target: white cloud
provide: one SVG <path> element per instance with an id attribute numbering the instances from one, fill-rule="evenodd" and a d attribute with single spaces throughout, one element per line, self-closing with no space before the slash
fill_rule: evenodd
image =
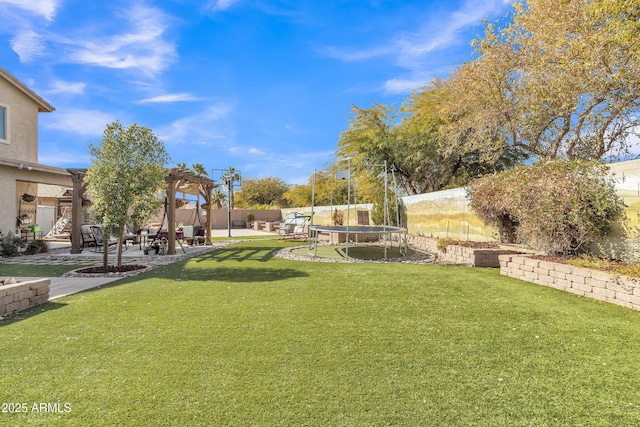
<path id="1" fill-rule="evenodd" d="M 52 84 L 50 89 L 46 90 L 45 93 L 50 94 L 71 94 L 76 95 L 84 93 L 85 87 L 86 89 L 86 84 L 81 82 L 68 82 L 59 80 L 55 80 Z"/>
<path id="2" fill-rule="evenodd" d="M 166 94 L 154 97 L 148 98 L 139 101 L 137 102 L 141 104 L 150 103 L 170 103 L 174 102 L 195 101 L 199 99 L 192 94 L 186 93 L 177 93 L 175 94 Z"/>
<path id="3" fill-rule="evenodd" d="M 434 52 L 453 47 L 467 41 L 466 37 L 462 33 L 471 28 L 481 25 L 481 21 L 505 11 L 510 4 L 510 0 L 488 0 L 484 1 L 466 0 L 458 10 L 451 12 L 445 16 L 439 14 L 432 16 L 423 24 L 421 28 L 409 33 L 398 34 L 382 46 L 370 46 L 363 49 L 340 49 L 333 47 L 324 48 L 322 52 L 331 57 L 344 61 L 363 61 L 383 57 L 395 58 L 397 66 L 408 70 L 407 76 L 391 78 L 383 86 L 384 91 L 388 93 L 407 93 L 419 87 L 427 82 L 425 78 L 433 75 L 434 62 L 438 60 L 433 57 Z"/>
<path id="4" fill-rule="evenodd" d="M 46 129 L 51 129 L 69 133 L 74 133 L 80 135 L 101 135 L 108 124 L 118 119 L 113 115 L 94 110 L 70 109 L 66 110 L 62 109 L 42 119 L 43 125 Z"/>
<path id="5" fill-rule="evenodd" d="M 18 33 L 10 41 L 11 47 L 18 55 L 22 63 L 27 63 L 32 60 L 43 56 L 45 45 L 42 36 L 30 30 L 26 30 Z"/>
<path id="6" fill-rule="evenodd" d="M 175 121 L 169 125 L 159 129 L 158 134 L 165 142 L 170 143 L 182 144 L 183 143 L 209 145 L 214 140 L 228 139 L 233 132 L 230 129 L 228 122 L 225 120 L 233 110 L 233 104 L 219 102 L 221 103 L 213 105 L 201 113 L 191 116 L 182 118 Z"/>
<path id="7" fill-rule="evenodd" d="M 58 0 L 0 0 L 0 4 L 4 3 L 27 11 L 43 17 L 50 21 L 54 18 L 59 2 Z"/>
<path id="8" fill-rule="evenodd" d="M 175 45 L 163 39 L 164 33 L 167 27 L 167 17 L 156 8 L 134 5 L 123 12 L 123 19 L 129 28 L 128 31 L 113 35 L 87 37 L 75 40 L 67 40 L 66 44 L 71 45 L 69 59 L 74 62 L 85 64 L 117 69 L 137 69 L 144 73 L 153 75 L 165 69 L 176 57 Z"/>
<path id="9" fill-rule="evenodd" d="M 61 167 L 65 165 L 69 165 L 90 164 L 91 160 L 88 150 L 84 153 L 80 153 L 76 150 L 72 151 L 66 151 L 57 146 L 55 147 L 51 147 L 41 146 L 38 158 L 39 163 Z"/>
<path id="10" fill-rule="evenodd" d="M 225 10 L 231 7 L 235 4 L 240 2 L 242 0 L 213 0 L 215 1 L 211 1 L 208 5 L 208 9 L 212 10 L 213 11 Z"/>

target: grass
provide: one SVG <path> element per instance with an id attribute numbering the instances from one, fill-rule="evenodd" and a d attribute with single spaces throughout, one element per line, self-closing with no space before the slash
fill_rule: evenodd
<path id="1" fill-rule="evenodd" d="M 272 249 L 288 243 L 255 241 L 229 246 L 214 253 L 148 272 L 98 290 L 77 294 L 0 323 L 0 402 L 25 402 L 30 410 L 36 402 L 69 403 L 70 413 L 0 413 L 0 425 L 82 425 L 297 426 L 439 426 L 518 426 L 637 425 L 640 421 L 640 361 L 636 354 L 640 336 L 640 313 L 501 276 L 497 270 L 420 265 L 317 263 L 272 258 Z"/>
<path id="2" fill-rule="evenodd" d="M 44 265 L 22 264 L 13 264 L 0 262 L 0 278 L 13 277 L 60 277 L 66 272 L 87 266 L 90 263 L 84 263 L 60 265 Z M 93 265 L 96 263 L 92 263 L 89 265 Z"/>

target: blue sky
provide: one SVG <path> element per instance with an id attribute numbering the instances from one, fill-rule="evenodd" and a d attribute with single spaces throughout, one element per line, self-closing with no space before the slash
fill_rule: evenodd
<path id="1" fill-rule="evenodd" d="M 88 143 L 99 143 L 105 125 L 113 121 L 150 127 L 164 142 L 173 163 L 203 163 L 208 170 L 235 167 L 246 178 L 276 176 L 291 184 L 306 183 L 314 169 L 322 169 L 332 163 L 340 133 L 347 129 L 352 104 L 367 108 L 374 102 L 399 105 L 415 89 L 437 77 L 445 77 L 461 63 L 471 59 L 470 41 L 482 33 L 482 19 L 496 20 L 509 12 L 511 0 L 342 0 L 169 0 L 165 1 L 21 0 L 0 0 L 0 65 L 57 108 L 53 113 L 40 113 L 39 136 L 39 163 L 62 167 L 89 167 Z"/>

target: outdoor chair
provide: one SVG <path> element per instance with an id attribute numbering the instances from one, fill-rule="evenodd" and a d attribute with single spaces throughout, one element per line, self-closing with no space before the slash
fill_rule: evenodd
<path id="1" fill-rule="evenodd" d="M 107 247 L 107 251 L 112 246 L 118 245 L 119 241 L 118 239 L 110 239 L 109 241 L 105 241 L 103 232 L 102 227 L 98 226 L 91 226 L 90 228 L 93 235 L 95 239 L 95 244 L 96 248 L 95 252 L 100 252 L 102 247 L 103 248 Z"/>
<path id="2" fill-rule="evenodd" d="M 96 242 L 95 243 L 95 238 L 90 228 L 95 226 L 96 225 L 88 224 L 82 224 L 81 227 L 81 234 L 83 243 L 82 247 L 84 247 L 95 246 Z"/>

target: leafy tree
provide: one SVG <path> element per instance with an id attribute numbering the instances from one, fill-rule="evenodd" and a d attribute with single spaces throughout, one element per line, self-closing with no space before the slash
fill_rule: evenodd
<path id="1" fill-rule="evenodd" d="M 161 202 L 156 193 L 163 187 L 165 167 L 169 160 L 163 142 L 148 128 L 133 124 L 127 128 L 117 121 L 106 126 L 100 145 L 90 145 L 91 165 L 87 172 L 86 180 L 93 199 L 92 209 L 103 224 L 105 239 L 116 236 L 122 241 L 126 223 L 141 223 L 147 220 L 159 209 Z M 120 267 L 122 259 L 122 245 L 120 243 L 117 263 Z M 108 267 L 108 250 L 104 249 L 104 268 Z"/>
<path id="2" fill-rule="evenodd" d="M 505 235 L 512 234 L 519 241 L 548 254 L 558 254 L 575 253 L 586 250 L 598 239 L 607 235 L 617 223 L 625 217 L 623 200 L 616 194 L 612 179 L 607 175 L 608 169 L 605 165 L 595 162 L 557 160 L 553 161 L 540 161 L 533 165 L 525 165 L 494 175 L 481 178 L 473 182 L 468 190 L 472 209 L 486 223 L 498 226 Z"/>
<path id="3" fill-rule="evenodd" d="M 637 2 L 616 5 L 612 0 L 575 0 L 569 1 L 543 0 L 516 1 L 511 21 L 503 28 L 488 24 L 483 38 L 473 42 L 479 58 L 460 67 L 446 83 L 447 90 L 451 95 L 445 109 L 448 118 L 447 131 L 450 152 L 478 150 L 489 158 L 505 146 L 518 148 L 539 158 L 595 159 L 623 156 L 628 153 L 628 137 L 637 131 L 639 125 L 640 77 L 636 41 L 629 36 L 638 32 Z M 624 28 L 622 36 L 612 30 Z"/>
<path id="4" fill-rule="evenodd" d="M 442 110 L 448 95 L 442 82 L 435 80 L 432 84 L 414 93 L 405 103 L 398 113 L 392 107 L 376 104 L 371 109 L 364 109 L 354 106 L 349 129 L 342 134 L 339 142 L 338 157 L 351 158 L 353 163 L 366 164 L 367 158 L 371 164 L 383 164 L 386 160 L 389 170 L 393 170 L 398 184 L 406 194 L 419 194 L 464 185 L 473 177 L 501 170 L 512 165 L 524 157 L 517 150 L 499 149 L 494 157 L 482 156 L 477 149 L 459 152 L 447 149 L 449 144 L 442 130 L 446 123 Z M 378 196 L 382 174 L 380 168 L 359 168 L 355 175 L 358 187 L 363 189 L 362 193 L 372 202 Z"/>
<path id="5" fill-rule="evenodd" d="M 269 208 L 278 207 L 284 207 L 285 203 L 284 194 L 289 190 L 289 186 L 279 178 L 271 177 L 256 179 L 248 179 L 243 182 L 242 190 L 237 193 L 237 205 L 242 207 L 249 208 L 256 206 Z"/>
<path id="6" fill-rule="evenodd" d="M 341 169 L 337 164 L 331 166 L 325 170 L 315 171 L 315 185 L 313 185 L 313 176 L 310 177 L 308 184 L 291 186 L 283 196 L 286 200 L 287 205 L 293 207 L 304 207 L 311 206 L 313 189 L 315 192 L 314 201 L 316 206 L 342 205 L 347 203 L 347 197 L 348 191 L 347 184 L 343 181 L 337 181 L 335 175 L 336 170 Z"/>

